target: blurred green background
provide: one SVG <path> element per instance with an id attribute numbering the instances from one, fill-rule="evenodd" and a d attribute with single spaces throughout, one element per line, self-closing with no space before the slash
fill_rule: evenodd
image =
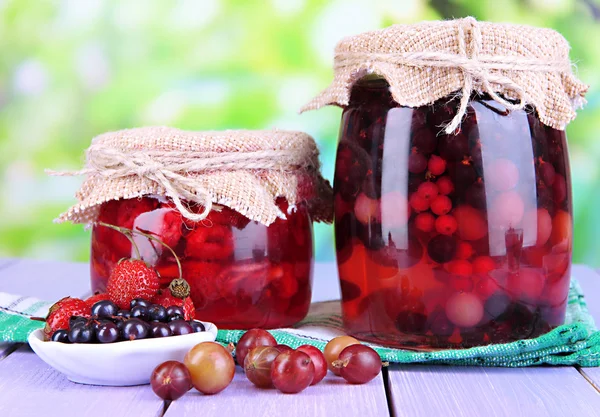
<path id="1" fill-rule="evenodd" d="M 274 127 L 305 130 L 319 140 L 326 177 L 332 178 L 335 145 L 341 111 L 332 107 L 298 116 L 297 109 L 328 84 L 332 75 L 333 48 L 338 40 L 345 36 L 398 23 L 472 15 L 481 20 L 513 22 L 554 28 L 562 33 L 572 45 L 571 59 L 577 64 L 579 77 L 591 85 L 587 106 L 568 128 L 573 175 L 575 215 L 575 261 L 600 266 L 600 221 L 596 214 L 600 205 L 600 172 L 597 163 L 600 153 L 600 0 L 421 0 L 355 1 L 279 0 L 261 1 L 239 0 L 72 0 L 68 1 L 0 0 L 0 256 L 28 257 L 85 261 L 89 254 L 89 233 L 80 225 L 54 225 L 51 220 L 70 205 L 81 178 L 46 177 L 43 169 L 80 169 L 84 151 L 92 137 L 102 132 L 143 125 L 168 125 L 189 129 L 256 128 Z M 318 259 L 333 260 L 332 232 L 329 226 L 316 227 Z"/>

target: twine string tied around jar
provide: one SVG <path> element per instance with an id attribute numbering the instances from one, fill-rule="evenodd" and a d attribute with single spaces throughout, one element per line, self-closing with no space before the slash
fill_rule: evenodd
<path id="1" fill-rule="evenodd" d="M 343 52 L 336 55 L 335 68 L 353 67 L 361 63 L 374 61 L 423 68 L 429 67 L 436 68 L 455 68 L 461 71 L 463 79 L 459 109 L 454 117 L 445 127 L 445 133 L 450 134 L 456 131 L 467 111 L 470 95 L 478 85 L 481 91 L 486 93 L 494 100 L 511 110 L 522 109 L 529 102 L 524 88 L 510 78 L 500 74 L 499 70 L 546 72 L 561 72 L 570 70 L 570 64 L 564 61 L 537 59 L 531 59 L 518 56 L 502 56 L 480 55 L 482 44 L 482 36 L 478 22 L 472 17 L 467 17 L 457 26 L 458 54 L 435 51 L 425 51 L 397 53 Z M 513 100 L 507 100 L 497 93 L 497 85 L 503 88 Z"/>
<path id="2" fill-rule="evenodd" d="M 291 172 L 298 170 L 316 171 L 319 167 L 318 154 L 306 155 L 294 149 L 224 152 L 141 150 L 133 149 L 123 150 L 104 145 L 93 144 L 88 150 L 86 168 L 82 170 L 61 172 L 46 170 L 48 174 L 56 176 L 99 176 L 109 179 L 113 179 L 136 175 L 155 182 L 164 188 L 166 196 L 170 197 L 176 207 L 184 217 L 192 221 L 200 221 L 206 218 L 211 211 L 213 203 L 211 193 L 199 185 L 198 176 L 204 173 L 220 170 L 284 171 Z M 202 212 L 194 213 L 184 204 L 183 199 L 203 206 Z"/>

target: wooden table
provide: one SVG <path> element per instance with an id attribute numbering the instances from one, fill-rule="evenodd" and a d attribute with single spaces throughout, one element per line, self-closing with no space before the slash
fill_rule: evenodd
<path id="1" fill-rule="evenodd" d="M 118 388 L 89 386 L 72 383 L 44 363 L 25 345 L 0 344 L 0 417 L 47 416 L 109 417 L 248 416 L 388 416 L 600 416 L 600 368 L 544 367 L 510 369 L 498 368 L 428 366 L 392 366 L 369 384 L 352 386 L 330 375 L 321 383 L 296 395 L 281 394 L 275 390 L 259 390 L 248 382 L 238 370 L 233 382 L 226 390 L 216 396 L 204 396 L 193 390 L 178 401 L 167 405 L 157 398 L 148 386 Z M 89 291 L 88 264 L 0 259 L 0 291 L 33 296 L 49 301 L 66 295 L 83 296 Z M 596 320 L 600 322 L 600 276 L 587 266 L 574 266 L 573 273 L 585 291 L 590 309 Z M 334 264 L 321 264 L 316 267 L 314 301 L 339 298 Z"/>

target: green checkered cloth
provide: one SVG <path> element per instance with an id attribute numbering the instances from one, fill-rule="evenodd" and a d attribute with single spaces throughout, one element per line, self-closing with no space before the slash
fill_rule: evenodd
<path id="1" fill-rule="evenodd" d="M 600 366 L 600 335 L 589 312 L 581 289 L 576 280 L 572 279 L 571 283 L 565 324 L 540 337 L 503 344 L 495 344 L 465 349 L 440 350 L 431 352 L 419 352 L 389 348 L 373 344 L 368 344 L 378 352 L 383 360 L 392 363 L 416 363 L 462 365 L 474 365 L 504 367 L 520 367 L 546 364 L 551 365 L 579 365 L 585 367 Z M 304 344 L 309 344 L 322 349 L 331 338 L 344 334 L 342 324 L 339 300 L 313 304 L 307 318 L 293 328 L 280 329 L 271 331 L 278 343 L 285 344 L 295 348 Z M 25 342 L 29 333 L 43 326 L 41 322 L 29 320 L 29 316 L 44 316 L 50 304 L 30 298 L 23 298 L 0 293 L 0 341 L 15 342 Z M 219 330 L 217 340 L 221 343 L 237 342 L 244 332 L 240 330 Z"/>

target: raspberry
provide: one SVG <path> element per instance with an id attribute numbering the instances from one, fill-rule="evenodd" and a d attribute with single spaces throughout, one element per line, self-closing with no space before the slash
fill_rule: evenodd
<path id="1" fill-rule="evenodd" d="M 417 229 L 423 232 L 428 233 L 432 231 L 434 227 L 435 221 L 434 216 L 430 213 L 419 213 L 415 218 L 414 222 Z"/>
<path id="2" fill-rule="evenodd" d="M 279 265 L 272 265 L 269 269 L 269 280 L 277 295 L 283 298 L 291 298 L 298 290 L 299 285 L 294 272 L 294 267 L 288 263 L 283 263 Z"/>
<path id="3" fill-rule="evenodd" d="M 182 308 L 184 312 L 184 320 L 190 320 L 195 319 L 196 314 L 194 304 L 190 297 L 180 298 L 176 297 L 171 294 L 169 290 L 159 290 L 159 292 L 152 298 L 151 302 L 155 304 L 159 304 L 166 308 L 173 306 L 178 306 Z"/>
<path id="4" fill-rule="evenodd" d="M 107 291 L 111 300 L 117 304 L 122 309 L 128 309 L 131 301 L 136 298 L 151 299 L 158 292 L 160 284 L 158 275 L 155 270 L 150 267 L 140 260 L 127 259 L 119 262 L 110 275 L 107 286 Z"/>
<path id="5" fill-rule="evenodd" d="M 109 294 L 105 293 L 97 293 L 85 300 L 86 305 L 91 309 L 91 308 L 96 302 L 106 300 L 110 300 Z"/>
<path id="6" fill-rule="evenodd" d="M 441 215 L 439 216 L 449 213 L 452 208 L 452 204 L 450 199 L 444 195 L 440 195 L 435 198 L 431 203 L 431 210 L 434 214 Z"/>
<path id="7" fill-rule="evenodd" d="M 223 261 L 229 259 L 233 253 L 234 249 L 233 236 L 231 229 L 227 226 L 217 224 L 213 224 L 212 227 L 200 226 L 199 224 L 187 237 L 187 243 L 185 251 L 185 255 L 199 260 L 210 261 Z"/>
<path id="8" fill-rule="evenodd" d="M 455 218 L 451 215 L 442 215 L 436 219 L 435 223 L 436 231 L 441 234 L 452 235 L 457 229 L 457 222 Z"/>
<path id="9" fill-rule="evenodd" d="M 429 160 L 428 165 L 428 169 L 430 173 L 436 176 L 443 174 L 446 169 L 446 161 L 442 158 L 441 157 L 436 155 L 432 155 Z"/>
<path id="10" fill-rule="evenodd" d="M 209 213 L 207 219 L 201 222 L 204 224 L 208 221 L 219 225 L 236 227 L 238 229 L 244 229 L 251 220 L 236 211 L 228 207 L 222 206 L 221 205 L 220 210 L 214 209 Z"/>
<path id="11" fill-rule="evenodd" d="M 452 180 L 447 176 L 446 176 L 439 178 L 436 182 L 436 184 L 438 188 L 439 193 L 443 195 L 447 195 L 451 194 L 454 190 L 454 186 Z"/>
<path id="12" fill-rule="evenodd" d="M 65 297 L 54 304 L 50 307 L 49 312 L 46 318 L 46 324 L 44 328 L 44 336 L 45 340 L 50 340 L 55 331 L 69 328 L 69 319 L 74 316 L 90 317 L 90 310 L 85 301 L 77 298 Z"/>
<path id="13" fill-rule="evenodd" d="M 118 210 L 115 225 L 129 229 L 133 229 L 136 219 L 142 214 L 156 209 L 158 205 L 158 201 L 153 198 L 146 197 L 142 198 L 135 198 L 115 201 L 118 205 Z"/>
<path id="14" fill-rule="evenodd" d="M 422 197 L 417 193 L 413 193 L 410 197 L 409 199 L 410 205 L 416 212 L 421 212 L 425 211 L 429 209 L 430 204 L 428 200 Z"/>
<path id="15" fill-rule="evenodd" d="M 199 309 L 205 306 L 207 302 L 216 300 L 220 297 L 217 286 L 217 278 L 222 268 L 220 264 L 211 262 L 193 261 L 188 261 L 182 262 L 183 275 L 190 286 L 190 296 L 194 302 L 195 306 Z"/>
<path id="16" fill-rule="evenodd" d="M 216 279 L 217 288 L 220 296 L 226 299 L 237 299 L 247 297 L 252 297 L 255 293 L 259 293 L 267 284 L 269 272 L 269 261 L 247 263 L 236 264 L 225 267 L 220 273 Z"/>
<path id="17" fill-rule="evenodd" d="M 417 193 L 423 198 L 429 201 L 433 200 L 438 194 L 438 189 L 436 185 L 432 182 L 431 181 L 427 181 L 420 184 L 417 190 Z"/>

